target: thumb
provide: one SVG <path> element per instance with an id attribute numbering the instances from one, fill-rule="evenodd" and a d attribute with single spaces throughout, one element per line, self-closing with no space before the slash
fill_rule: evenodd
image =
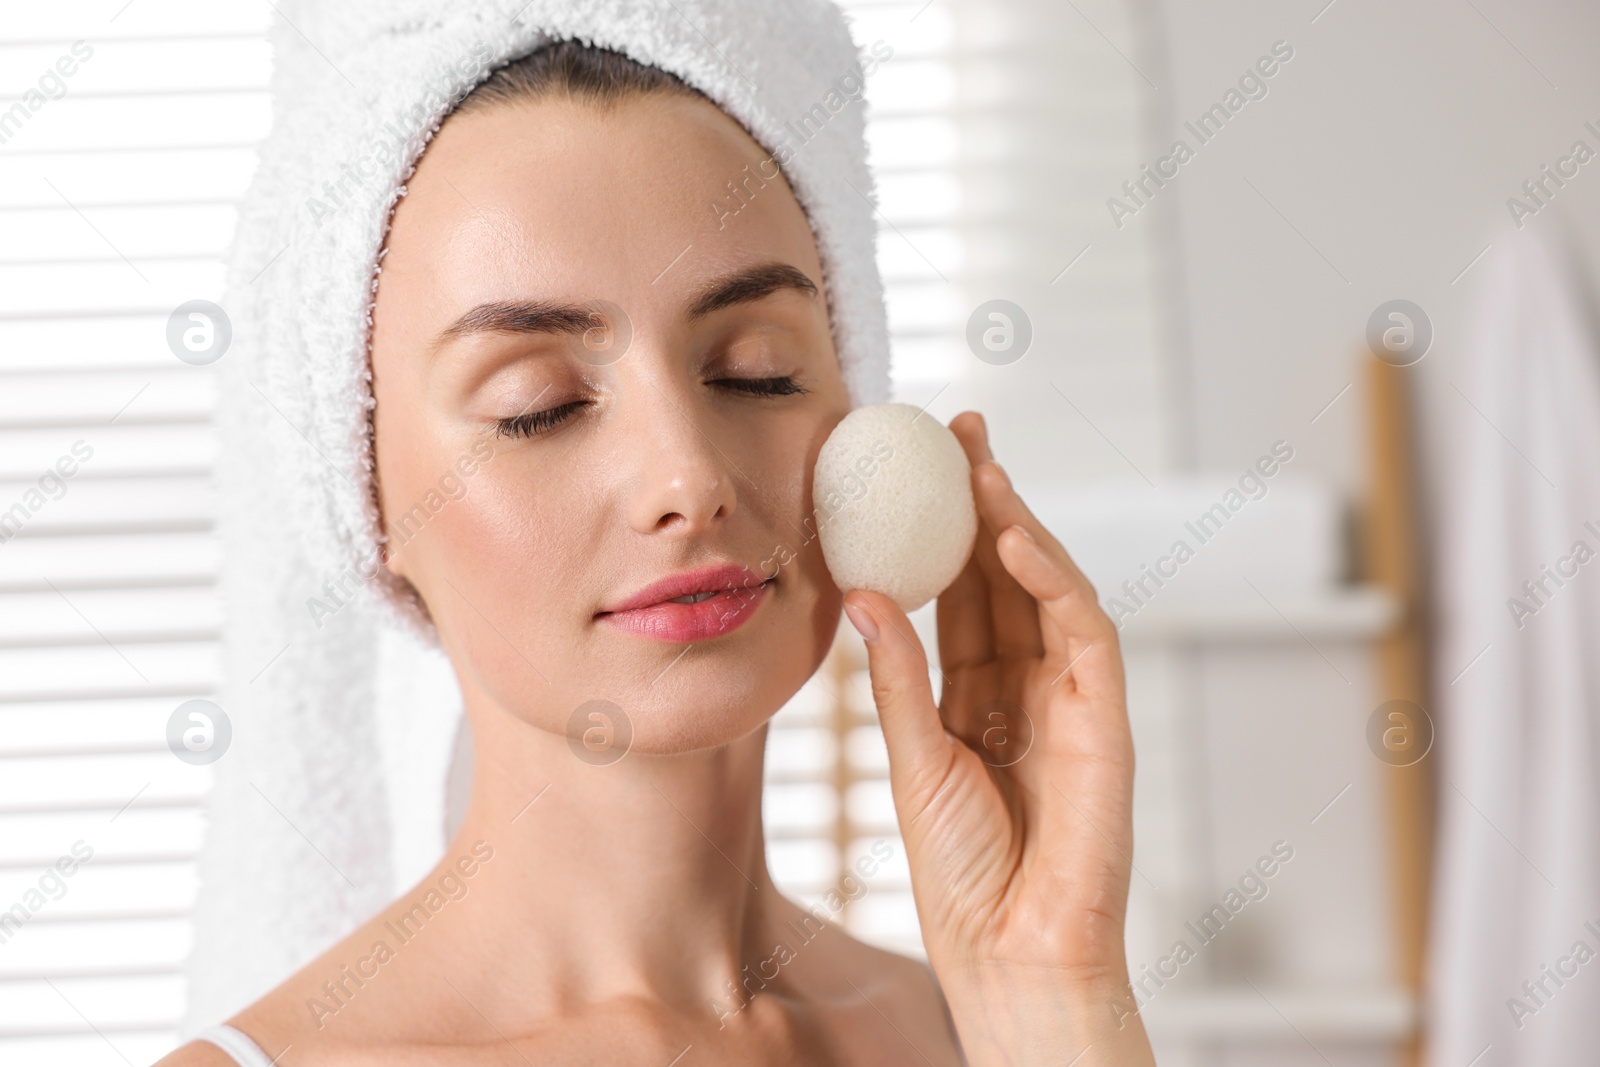
<path id="1" fill-rule="evenodd" d="M 867 590 L 854 588 L 844 599 L 845 614 L 866 642 L 872 690 L 889 753 L 892 789 L 912 817 L 921 811 L 945 777 L 954 754 L 931 691 L 928 660 L 920 640 L 906 614 L 888 596 Z"/>

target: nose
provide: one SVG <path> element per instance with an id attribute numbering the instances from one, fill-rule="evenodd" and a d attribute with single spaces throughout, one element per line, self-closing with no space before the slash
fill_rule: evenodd
<path id="1" fill-rule="evenodd" d="M 701 424 L 699 404 L 665 383 L 634 381 L 628 390 L 631 410 L 621 427 L 627 436 L 626 450 L 633 453 L 638 474 L 628 507 L 630 525 L 641 534 L 669 533 L 676 537 L 692 537 L 707 532 L 732 515 L 737 506 L 736 470 L 719 445 L 708 435 L 715 427 Z"/>

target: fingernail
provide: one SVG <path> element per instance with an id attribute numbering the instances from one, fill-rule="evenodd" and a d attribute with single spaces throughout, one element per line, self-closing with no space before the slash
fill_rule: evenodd
<path id="1" fill-rule="evenodd" d="M 1019 524 L 1015 524 L 1013 528 L 1020 532 L 1030 543 L 1037 545 L 1037 541 L 1029 531 L 1023 526 Z"/>
<path id="2" fill-rule="evenodd" d="M 846 602 L 844 606 L 845 613 L 855 628 L 865 641 L 870 642 L 875 641 L 878 636 L 878 628 L 868 612 L 864 609 L 850 603 Z"/>

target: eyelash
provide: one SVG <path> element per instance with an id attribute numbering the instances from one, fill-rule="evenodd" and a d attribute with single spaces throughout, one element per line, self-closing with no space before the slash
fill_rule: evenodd
<path id="1" fill-rule="evenodd" d="M 568 416 L 589 403 L 588 401 L 573 401 L 547 410 L 500 420 L 496 423 L 497 437 L 533 437 L 548 433 L 565 421 Z M 794 378 L 787 376 L 748 379 L 728 378 L 715 380 L 711 383 L 745 395 L 766 397 L 801 394 L 809 391 L 798 384 Z"/>

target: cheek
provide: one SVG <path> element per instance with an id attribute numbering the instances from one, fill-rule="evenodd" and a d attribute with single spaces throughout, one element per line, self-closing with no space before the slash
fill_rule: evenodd
<path id="1" fill-rule="evenodd" d="M 526 691 L 531 667 L 548 680 L 555 677 L 552 666 L 566 659 L 564 645 L 575 628 L 586 622 L 588 601 L 579 577 L 592 575 L 597 564 L 584 486 L 519 471 L 516 455 L 498 455 L 467 482 L 467 494 L 436 514 L 428 533 L 409 546 L 409 573 L 430 607 L 447 647 L 460 654 L 459 665 L 475 673 L 483 687 L 492 693 Z"/>
<path id="2" fill-rule="evenodd" d="M 842 617 L 843 591 L 839 588 L 826 568 L 819 542 L 814 536 L 806 548 L 802 566 L 807 577 L 804 593 L 805 598 L 803 623 L 806 627 L 818 663 L 833 643 Z"/>
<path id="3" fill-rule="evenodd" d="M 782 444 L 766 457 L 766 477 L 752 476 L 764 487 L 758 507 L 763 508 L 758 524 L 772 533 L 772 544 L 756 562 L 779 567 L 779 580 L 785 602 L 785 631 L 791 641 L 798 626 L 825 650 L 830 644 L 840 616 L 843 596 L 826 567 L 818 534 L 811 484 L 815 458 L 827 430 L 819 430 L 815 421 L 773 437 Z"/>
<path id="4" fill-rule="evenodd" d="M 812 550 L 816 539 L 811 496 L 811 482 L 815 450 L 806 450 L 804 432 L 781 427 L 735 459 L 741 473 L 736 476 L 740 504 L 749 525 L 762 531 L 762 551 L 752 564 L 766 564 L 767 574 L 778 566 L 780 582 L 801 582 L 813 576 Z"/>

